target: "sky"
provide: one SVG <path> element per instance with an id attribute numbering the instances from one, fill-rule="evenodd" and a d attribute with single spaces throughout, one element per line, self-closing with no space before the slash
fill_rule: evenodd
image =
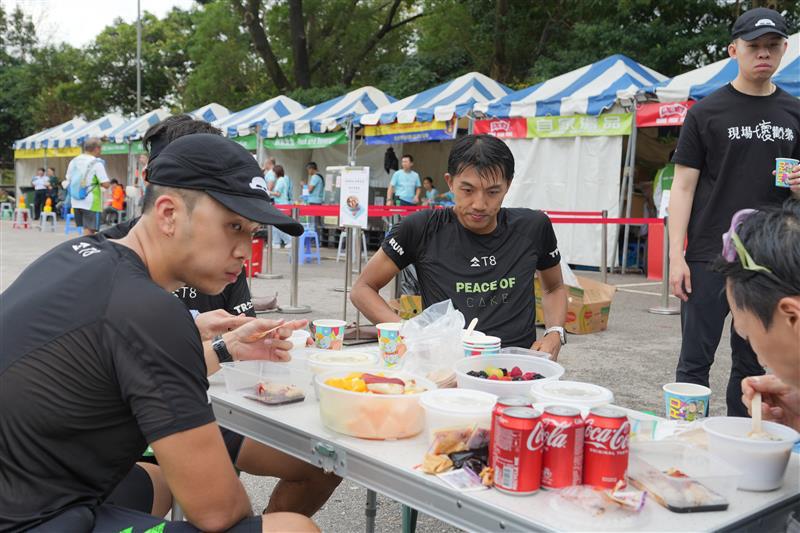
<path id="1" fill-rule="evenodd" d="M 81 47 L 88 44 L 107 26 L 112 24 L 115 18 L 120 17 L 127 22 L 135 22 L 137 14 L 137 0 L 0 0 L 0 3 L 6 11 L 12 11 L 18 5 L 26 14 L 30 15 L 37 29 L 39 40 L 42 44 L 56 44 L 65 42 L 76 47 Z M 142 12 L 148 11 L 161 19 L 173 6 L 188 10 L 192 5 L 194 0 L 140 0 Z"/>

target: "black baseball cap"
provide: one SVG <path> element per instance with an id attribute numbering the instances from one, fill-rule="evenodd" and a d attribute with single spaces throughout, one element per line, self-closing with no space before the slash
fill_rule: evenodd
<path id="1" fill-rule="evenodd" d="M 257 162 L 245 148 L 230 140 L 215 134 L 199 133 L 182 136 L 168 144 L 148 166 L 147 181 L 152 184 L 203 191 L 232 211 L 248 219 L 259 223 L 272 225 L 293 236 L 300 236 L 304 230 L 302 225 L 270 204 L 266 181 Z"/>
<path id="2" fill-rule="evenodd" d="M 751 41 L 769 33 L 774 33 L 788 39 L 788 29 L 784 17 L 776 11 L 766 8 L 755 8 L 747 11 L 740 16 L 735 22 L 732 29 L 732 38 L 736 39 L 740 38 L 746 41 Z"/>

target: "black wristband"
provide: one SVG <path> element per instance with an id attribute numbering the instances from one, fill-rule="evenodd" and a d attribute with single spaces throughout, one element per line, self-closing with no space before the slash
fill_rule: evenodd
<path id="1" fill-rule="evenodd" d="M 221 334 L 214 337 L 212 342 L 212 346 L 218 358 L 219 363 L 232 362 L 233 358 L 228 350 L 225 342 Z"/>

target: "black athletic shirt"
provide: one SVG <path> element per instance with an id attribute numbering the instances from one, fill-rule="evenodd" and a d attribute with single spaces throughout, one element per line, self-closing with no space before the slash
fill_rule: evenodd
<path id="1" fill-rule="evenodd" d="M 244 267 L 236 281 L 225 288 L 220 294 L 212 295 L 201 293 L 195 288 L 186 286 L 174 291 L 175 296 L 182 300 L 188 309 L 200 313 L 221 309 L 226 310 L 229 314 L 238 315 L 243 313 L 247 316 L 256 317 L 256 313 L 254 309 L 249 288 L 247 282 L 247 273 Z M 133 226 L 138 222 L 139 218 L 134 218 L 101 231 L 108 239 L 120 239 L 127 235 Z"/>
<path id="2" fill-rule="evenodd" d="M 390 232 L 382 244 L 382 249 L 401 270 L 413 263 L 419 279 L 424 307 L 450 298 L 457 309 L 463 313 L 468 323 L 474 316 L 479 319 L 478 330 L 500 337 L 504 346 L 530 347 L 536 339 L 533 279 L 536 270 L 544 270 L 559 264 L 560 260 L 556 237 L 549 219 L 543 212 L 520 208 L 502 208 L 499 213 L 497 227 L 492 233 L 485 235 L 475 234 L 462 226 L 452 209 L 423 210 L 408 216 Z"/>
<path id="3" fill-rule="evenodd" d="M 214 419 L 207 394 L 208 384 L 200 336 L 191 316 L 182 303 L 152 281 L 142 260 L 131 250 L 100 235 L 75 239 L 57 246 L 31 264 L 1 296 L 0 319 L 0 531 L 27 529 L 75 505 L 95 507 L 101 503 L 141 456 L 148 444 L 169 435 L 211 423 Z"/>
<path id="4" fill-rule="evenodd" d="M 738 210 L 780 204 L 790 195 L 790 189 L 775 187 L 775 178 L 772 174 L 777 157 L 789 157 L 800 159 L 800 101 L 779 88 L 770 96 L 752 96 L 741 93 L 729 84 L 715 91 L 689 109 L 673 159 L 674 163 L 700 170 L 700 175 L 695 194 L 688 229 L 688 246 L 685 257 L 687 261 L 713 261 L 722 251 L 722 234 L 728 230 L 732 217 Z"/>

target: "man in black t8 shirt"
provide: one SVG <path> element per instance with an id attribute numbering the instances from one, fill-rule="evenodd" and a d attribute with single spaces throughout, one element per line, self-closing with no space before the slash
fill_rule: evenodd
<path id="1" fill-rule="evenodd" d="M 208 400 L 206 371 L 218 368 L 220 352 L 241 359 L 288 359 L 290 327 L 279 329 L 277 337 L 262 337 L 277 322 L 255 319 L 224 336 L 225 344 L 206 351 L 187 308 L 169 292 L 186 284 L 213 295 L 235 280 L 250 253 L 252 234 L 263 224 L 280 225 L 283 231 L 299 235 L 303 227 L 268 206 L 261 171 L 245 148 L 213 134 L 188 135 L 170 144 L 151 165 L 142 218 L 125 238 L 115 242 L 97 234 L 62 243 L 30 265 L 2 295 L 0 356 L 0 530 L 20 531 L 43 525 L 54 531 L 106 531 L 164 529 L 162 519 L 105 503 L 116 484 L 127 475 L 148 444 L 153 448 L 171 493 L 181 503 L 189 522 L 166 525 L 167 530 L 315 529 L 312 522 L 299 514 L 279 513 L 251 519 L 251 505 L 228 457 Z"/>
<path id="2" fill-rule="evenodd" d="M 551 353 L 555 359 L 565 341 L 564 329 L 567 301 L 560 270 L 560 256 L 552 224 L 543 212 L 520 208 L 500 208 L 514 174 L 514 157 L 503 141 L 487 135 L 469 135 L 456 140 L 449 156 L 446 180 L 455 198 L 454 208 L 420 211 L 407 217 L 392 230 L 353 286 L 351 298 L 357 308 L 375 323 L 398 320 L 396 315 L 378 293 L 401 269 L 413 263 L 419 279 L 424 307 L 449 298 L 468 320 L 478 317 L 478 330 L 501 338 L 503 345 L 538 349 Z M 546 330 L 542 339 L 536 341 L 533 278 L 537 271 L 541 281 Z"/>
<path id="3" fill-rule="evenodd" d="M 738 75 L 731 83 L 719 89 L 696 104 L 688 112 L 673 160 L 676 166 L 669 207 L 670 259 L 670 282 L 674 294 L 682 300 L 681 322 L 683 339 L 676 375 L 678 381 L 708 385 L 708 377 L 729 308 L 724 296 L 724 280 L 720 274 L 709 271 L 709 263 L 718 256 L 722 247 L 722 235 L 727 229 L 734 213 L 742 209 L 778 205 L 792 194 L 789 188 L 776 187 L 773 172 L 777 157 L 800 158 L 800 102 L 772 83 L 771 78 L 778 67 L 787 47 L 787 27 L 782 16 L 771 9 L 757 8 L 745 12 L 734 24 L 728 52 L 738 63 Z M 727 392 L 728 415 L 745 416 L 747 412 L 740 399 L 740 383 L 744 377 L 764 374 L 751 347 L 731 328 L 732 363 Z M 800 167 L 794 167 L 791 176 L 794 194 L 800 190 Z M 684 254 L 684 242 L 688 235 L 688 246 Z"/>

